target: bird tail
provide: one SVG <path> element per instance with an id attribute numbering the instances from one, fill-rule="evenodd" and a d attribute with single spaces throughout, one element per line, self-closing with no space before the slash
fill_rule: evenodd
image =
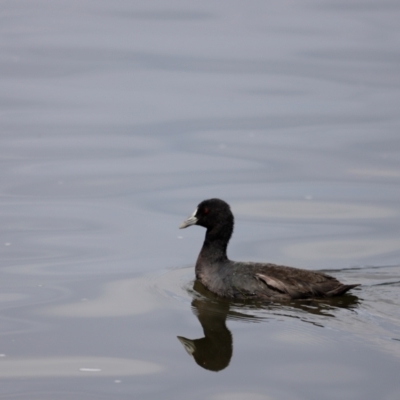
<path id="1" fill-rule="evenodd" d="M 351 289 L 356 287 L 361 285 L 359 284 L 351 284 L 349 285 L 343 284 L 326 293 L 326 295 L 330 297 L 333 296 L 339 296 L 344 294 Z"/>

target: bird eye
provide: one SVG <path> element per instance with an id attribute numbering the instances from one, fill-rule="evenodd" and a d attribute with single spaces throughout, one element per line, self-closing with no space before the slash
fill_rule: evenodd
<path id="1" fill-rule="evenodd" d="M 204 214 L 208 214 L 209 213 L 209 209 L 208 208 L 204 208 L 203 212 Z"/>

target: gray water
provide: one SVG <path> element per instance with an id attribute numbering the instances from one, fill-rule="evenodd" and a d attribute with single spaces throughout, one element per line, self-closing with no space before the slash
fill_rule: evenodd
<path id="1" fill-rule="evenodd" d="M 201 399 L 226 400 L 399 399 L 400 356 L 400 4 L 395 1 L 200 1 L 34 1 L 2 1 L 0 32 L 0 287 L 0 399 Z M 231 259 L 265 261 L 328 272 L 347 283 L 363 284 L 349 295 L 337 300 L 267 305 L 225 303 L 193 287 L 195 262 L 205 231 L 197 226 L 180 232 L 177 226 L 204 198 L 221 197 L 231 204 L 236 217 L 235 232 L 228 251 Z"/>

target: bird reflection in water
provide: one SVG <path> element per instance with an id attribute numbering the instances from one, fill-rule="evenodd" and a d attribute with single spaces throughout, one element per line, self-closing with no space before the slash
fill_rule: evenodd
<path id="1" fill-rule="evenodd" d="M 215 372 L 225 369 L 229 365 L 233 352 L 233 343 L 232 334 L 226 325 L 227 318 L 232 319 L 257 322 L 264 320 L 283 316 L 298 319 L 314 325 L 323 327 L 323 319 L 327 317 L 335 317 L 335 310 L 342 309 L 356 309 L 359 303 L 358 297 L 353 295 L 346 295 L 339 297 L 320 300 L 297 301 L 290 301 L 283 303 L 273 303 L 269 304 L 252 302 L 234 302 L 218 297 L 206 289 L 199 281 L 195 281 L 191 293 L 193 299 L 191 304 L 193 312 L 197 317 L 203 329 L 204 337 L 197 339 L 189 339 L 181 336 L 177 337 L 189 355 L 193 357 L 196 363 L 203 368 Z"/>

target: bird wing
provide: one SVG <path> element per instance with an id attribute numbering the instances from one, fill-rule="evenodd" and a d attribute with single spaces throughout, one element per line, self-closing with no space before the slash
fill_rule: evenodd
<path id="1" fill-rule="evenodd" d="M 330 289 L 335 286 L 336 279 L 330 279 L 320 282 L 307 282 L 303 280 L 285 277 L 285 279 L 280 279 L 276 276 L 272 276 L 264 272 L 262 273 L 256 273 L 255 277 L 273 290 L 289 295 L 292 299 L 299 298 L 303 298 L 324 296 L 325 293 Z"/>
<path id="2" fill-rule="evenodd" d="M 257 279 L 261 280 L 264 283 L 271 288 L 278 291 L 282 293 L 290 294 L 287 287 L 286 286 L 282 281 L 276 278 L 274 278 L 263 273 L 256 273 L 255 275 Z"/>

